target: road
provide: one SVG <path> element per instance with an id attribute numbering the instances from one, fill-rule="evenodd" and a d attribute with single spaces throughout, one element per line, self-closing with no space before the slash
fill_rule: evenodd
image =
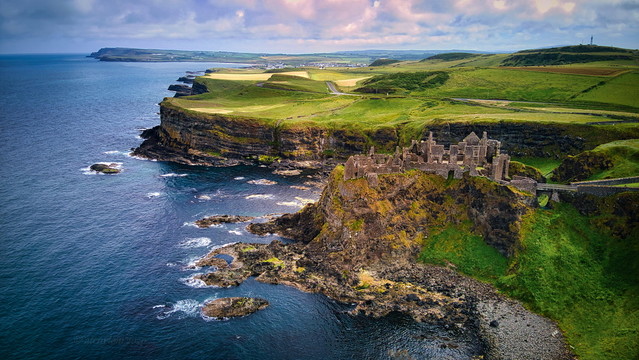
<path id="1" fill-rule="evenodd" d="M 326 81 L 326 84 L 331 93 L 335 95 L 340 95 L 357 96 L 361 96 L 361 95 L 345 93 L 338 91 L 334 84 L 332 82 L 328 81 Z"/>

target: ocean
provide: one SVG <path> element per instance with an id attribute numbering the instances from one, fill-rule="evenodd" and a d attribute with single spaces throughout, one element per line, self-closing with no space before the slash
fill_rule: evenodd
<path id="1" fill-rule="evenodd" d="M 304 293 L 288 286 L 264 284 L 251 279 L 236 288 L 207 288 L 191 277 L 205 270 L 188 266 L 217 246 L 237 241 L 267 243 L 279 237 L 260 237 L 247 233 L 242 223 L 203 229 L 193 226 L 193 221 L 209 215 L 222 214 L 258 216 L 299 210 L 303 199 L 318 199 L 318 189 L 302 190 L 290 187 L 309 181 L 305 176 L 287 177 L 274 175 L 269 168 L 254 167 L 208 168 L 130 158 L 129 151 L 141 143 L 140 130 L 159 124 L 158 104 L 164 97 L 174 95 L 165 89 L 186 72 L 233 65 L 204 63 L 122 63 L 100 62 L 81 55 L 0 55 L 0 77 L 5 88 L 0 97 L 0 245 L 0 359 L 431 359 L 468 359 L 478 354 L 478 344 L 430 324 L 417 323 L 397 313 L 378 320 L 346 314 L 351 305 L 338 303 L 320 294 Z M 270 301 L 269 308 L 243 318 L 211 321 L 200 314 L 200 306 L 208 300 L 230 296 L 258 296 Z M 116 175 L 96 175 L 87 168 L 97 162 L 118 163 L 123 172 Z M 248 183 L 262 178 L 278 182 L 273 186 Z"/>

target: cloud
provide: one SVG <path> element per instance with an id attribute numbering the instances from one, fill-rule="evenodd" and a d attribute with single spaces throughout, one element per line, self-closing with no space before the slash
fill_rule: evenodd
<path id="1" fill-rule="evenodd" d="M 96 44 L 101 42 L 119 45 L 145 40 L 148 48 L 180 40 L 185 47 L 219 50 L 210 46 L 233 46 L 235 51 L 258 43 L 262 48 L 257 51 L 313 51 L 317 48 L 343 50 L 350 47 L 419 48 L 513 49 L 576 43 L 589 39 L 590 34 L 614 45 L 636 47 L 639 36 L 639 0 L 457 0 L 445 1 L 406 0 L 138 0 L 134 2 L 127 0 L 96 1 L 92 0 L 21 0 L 0 2 L 0 36 L 3 53 L 5 45 L 24 42 L 47 44 L 53 39 L 71 39 L 76 43 Z"/>

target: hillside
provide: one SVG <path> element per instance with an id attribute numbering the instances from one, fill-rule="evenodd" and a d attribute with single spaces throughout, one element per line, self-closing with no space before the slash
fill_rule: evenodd
<path id="1" fill-rule="evenodd" d="M 419 60 L 429 56 L 445 52 L 441 50 L 376 50 L 346 51 L 330 53 L 293 54 L 261 53 L 246 53 L 219 51 L 197 51 L 153 49 L 119 48 L 104 48 L 92 53 L 88 56 L 103 61 L 138 62 L 176 62 L 187 61 L 236 63 L 254 65 L 260 65 L 268 63 L 273 63 L 296 66 L 312 63 L 333 63 L 346 65 L 353 64 L 368 64 L 379 58 L 390 58 L 398 61 Z"/>
<path id="2" fill-rule="evenodd" d="M 561 65 L 605 61 L 628 61 L 639 62 L 639 51 L 605 46 L 589 45 L 576 45 L 563 47 L 532 50 L 524 50 L 513 54 L 502 61 L 501 66 L 538 66 Z"/>

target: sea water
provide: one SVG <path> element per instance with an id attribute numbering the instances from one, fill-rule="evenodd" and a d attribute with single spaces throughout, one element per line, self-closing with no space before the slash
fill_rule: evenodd
<path id="1" fill-rule="evenodd" d="M 296 211 L 302 204 L 299 199 L 317 199 L 319 189 L 303 190 L 291 188 L 308 180 L 304 175 L 289 178 L 271 174 L 271 169 L 256 167 L 207 168 L 130 158 L 129 151 L 141 143 L 140 130 L 159 124 L 158 105 L 162 98 L 173 94 L 165 89 L 186 71 L 197 71 L 227 64 L 195 63 L 117 63 L 101 62 L 79 55 L 0 56 L 0 77 L 4 88 L 0 97 L 0 349 L 1 359 L 120 359 L 137 358 L 160 359 L 342 359 L 433 358 L 466 359 L 477 354 L 478 344 L 428 324 L 418 324 L 399 314 L 377 319 L 347 315 L 350 304 L 339 304 L 320 294 L 304 293 L 287 286 L 264 284 L 251 279 L 236 288 L 211 288 L 192 278 L 205 270 L 189 266 L 216 247 L 233 242 L 269 243 L 277 236 L 257 237 L 246 232 L 243 224 L 229 224 L 203 229 L 192 226 L 195 220 L 214 214 L 261 216 L 265 214 Z M 270 301 L 269 308 L 243 318 L 215 322 L 201 315 L 200 308 L 205 301 L 228 296 L 258 296 Z M 117 163 L 123 171 L 117 175 L 97 175 L 87 168 L 97 162 Z M 273 185 L 263 185 L 260 178 L 278 182 Z"/>

